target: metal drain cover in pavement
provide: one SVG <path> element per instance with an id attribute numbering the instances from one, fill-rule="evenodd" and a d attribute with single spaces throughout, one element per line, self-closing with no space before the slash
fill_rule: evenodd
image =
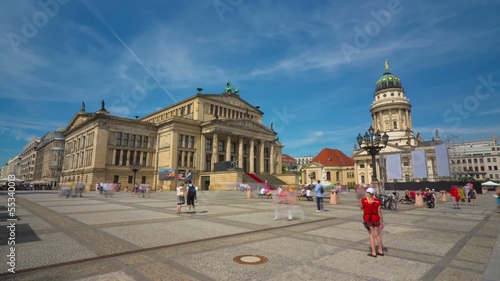
<path id="1" fill-rule="evenodd" d="M 242 255 L 233 258 L 233 261 L 240 264 L 256 265 L 263 264 L 268 262 L 268 258 L 258 255 Z"/>

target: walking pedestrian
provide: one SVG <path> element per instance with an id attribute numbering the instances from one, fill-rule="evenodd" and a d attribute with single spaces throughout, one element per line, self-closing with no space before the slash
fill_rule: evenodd
<path id="1" fill-rule="evenodd" d="M 459 205 L 460 199 L 459 191 L 457 187 L 458 186 L 452 185 L 450 191 L 450 193 L 453 205 L 454 205 L 454 209 L 460 209 Z"/>
<path id="2" fill-rule="evenodd" d="M 316 199 L 317 207 L 317 211 L 315 212 L 324 212 L 323 200 L 324 194 L 324 188 L 322 184 L 321 186 L 320 180 L 317 180 L 317 184 L 315 186 Z"/>
<path id="3" fill-rule="evenodd" d="M 189 210 L 188 212 L 191 213 L 195 213 L 195 201 L 197 197 L 196 192 L 197 194 L 196 188 L 192 183 L 191 181 L 188 181 L 187 191 L 186 198 L 187 203 Z"/>
<path id="4" fill-rule="evenodd" d="M 371 257 L 384 256 L 382 241 L 382 238 L 380 234 L 380 230 L 384 227 L 384 223 L 382 214 L 381 209 L 381 203 L 375 196 L 375 190 L 371 187 L 366 190 L 366 197 L 360 200 L 360 207 L 363 211 L 363 216 L 364 224 L 369 233 L 370 239 L 371 252 L 367 255 Z M 375 240 L 377 240 L 378 250 L 376 246 Z"/>
<path id="5" fill-rule="evenodd" d="M 177 214 L 181 214 L 181 209 L 183 204 L 185 204 L 184 189 L 184 185 L 182 182 L 178 188 L 177 186 Z"/>

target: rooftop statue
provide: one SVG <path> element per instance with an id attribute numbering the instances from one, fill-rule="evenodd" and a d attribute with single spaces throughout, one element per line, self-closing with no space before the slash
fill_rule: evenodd
<path id="1" fill-rule="evenodd" d="M 101 102 L 101 110 L 104 110 L 105 112 L 105 103 L 103 99 Z"/>
<path id="2" fill-rule="evenodd" d="M 234 93 L 235 93 L 235 94 L 239 92 L 239 88 L 235 88 L 231 86 L 231 83 L 228 79 L 228 82 L 226 84 L 225 92 Z"/>
<path id="3" fill-rule="evenodd" d="M 385 63 L 385 71 L 388 71 L 389 66 L 387 57 Z"/>
<path id="4" fill-rule="evenodd" d="M 82 104 L 81 111 L 85 111 L 85 102 L 82 102 Z"/>

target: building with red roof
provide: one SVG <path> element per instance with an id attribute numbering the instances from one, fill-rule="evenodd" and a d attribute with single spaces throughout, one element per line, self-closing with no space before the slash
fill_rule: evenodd
<path id="1" fill-rule="evenodd" d="M 323 148 L 302 171 L 302 183 L 311 183 L 320 180 L 323 185 L 334 185 L 338 184 L 345 185 L 355 185 L 354 160 L 350 157 L 346 155 L 341 151 L 337 149 Z"/>

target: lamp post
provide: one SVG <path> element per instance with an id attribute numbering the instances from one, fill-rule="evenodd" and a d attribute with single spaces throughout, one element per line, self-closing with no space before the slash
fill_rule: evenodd
<path id="1" fill-rule="evenodd" d="M 142 167 L 139 162 L 138 164 L 137 162 L 135 163 L 130 165 L 130 168 L 133 172 L 134 173 L 133 178 L 133 186 L 134 184 L 133 188 L 135 189 L 136 181 L 136 175 L 137 173 Z"/>
<path id="2" fill-rule="evenodd" d="M 313 180 L 315 177 L 314 173 L 310 173 L 309 176 L 311 180 L 311 185 L 313 182 Z"/>
<path id="3" fill-rule="evenodd" d="M 372 159 L 372 186 L 376 188 L 378 193 L 380 193 L 379 185 L 377 177 L 375 155 L 379 154 L 380 150 L 386 147 L 389 137 L 385 132 L 382 136 L 379 131 L 375 132 L 375 131 L 371 125 L 367 132 L 365 132 L 364 136 L 358 135 L 356 139 L 360 147 L 360 149 L 364 149 L 366 151 L 371 155 Z"/>

